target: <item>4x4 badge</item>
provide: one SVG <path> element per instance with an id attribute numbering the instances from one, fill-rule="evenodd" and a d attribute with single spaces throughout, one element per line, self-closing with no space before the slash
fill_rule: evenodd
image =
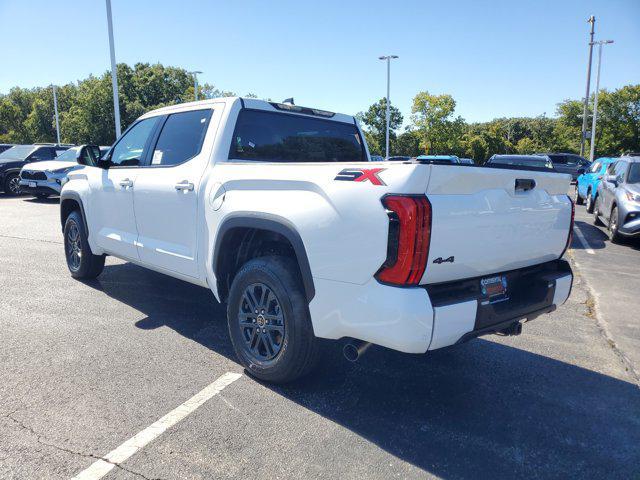
<path id="1" fill-rule="evenodd" d="M 444 259 L 441 257 L 439 257 L 433 260 L 433 263 L 438 264 L 447 263 L 445 262 L 454 263 L 455 260 L 454 257 L 455 256 L 451 256 L 445 259 Z"/>

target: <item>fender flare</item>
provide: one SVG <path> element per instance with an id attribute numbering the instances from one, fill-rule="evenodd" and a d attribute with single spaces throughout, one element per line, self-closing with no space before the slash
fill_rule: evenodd
<path id="1" fill-rule="evenodd" d="M 60 215 L 61 227 L 64 232 L 64 228 L 63 207 L 65 200 L 73 200 L 79 205 L 84 225 L 85 233 L 88 237 L 89 233 L 89 229 L 86 217 L 84 206 L 81 198 L 78 193 L 73 191 L 63 192 L 60 196 Z"/>
<path id="2" fill-rule="evenodd" d="M 238 212 L 228 216 L 221 224 L 217 231 L 213 258 L 214 266 L 214 272 L 218 271 L 219 263 L 221 259 L 220 252 L 224 237 L 229 230 L 236 228 L 253 228 L 261 230 L 271 231 L 281 235 L 289 241 L 293 248 L 301 275 L 306 297 L 309 302 L 315 297 L 315 289 L 310 266 L 304 245 L 300 235 L 293 224 L 288 220 L 282 217 L 275 215 L 266 213 L 244 212 Z"/>
<path id="3" fill-rule="evenodd" d="M 6 181 L 7 176 L 16 173 L 17 173 L 19 177 L 22 167 L 11 167 L 6 169 L 3 173 L 2 180 L 2 185 L 0 185 L 0 189 L 4 188 L 4 184 Z"/>

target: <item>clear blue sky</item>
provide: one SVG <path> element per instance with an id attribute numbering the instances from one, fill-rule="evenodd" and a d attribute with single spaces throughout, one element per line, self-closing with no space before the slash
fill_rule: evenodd
<path id="1" fill-rule="evenodd" d="M 554 115 L 556 103 L 566 98 L 580 98 L 584 93 L 587 55 L 588 15 L 597 15 L 596 34 L 599 39 L 614 39 L 616 43 L 605 48 L 601 86 L 611 89 L 640 81 L 640 0 L 458 1 L 278 1 L 230 0 L 224 1 L 186 0 L 172 1 L 112 0 L 117 62 L 155 62 L 203 71 L 202 80 L 223 89 L 280 100 L 293 96 L 298 104 L 355 114 L 386 94 L 385 64 L 376 58 L 386 52 L 401 56 L 392 66 L 392 103 L 409 115 L 412 98 L 418 90 L 452 94 L 457 102 L 457 112 L 469 121 L 481 121 L 503 116 Z M 5 93 L 13 86 L 29 87 L 72 82 L 92 74 L 101 74 L 109 68 L 108 41 L 104 0 L 0 0 L 0 16 L 3 43 L 0 53 L 0 92 Z"/>

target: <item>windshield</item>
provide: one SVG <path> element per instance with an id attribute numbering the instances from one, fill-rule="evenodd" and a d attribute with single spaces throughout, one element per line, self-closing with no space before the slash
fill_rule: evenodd
<path id="1" fill-rule="evenodd" d="M 496 156 L 490 160 L 490 163 L 497 164 L 509 165 L 524 166 L 530 166 L 542 168 L 552 168 L 549 161 L 546 157 L 536 156 Z"/>
<path id="2" fill-rule="evenodd" d="M 631 184 L 640 183 L 640 163 L 631 163 L 629 169 L 627 183 Z"/>
<path id="3" fill-rule="evenodd" d="M 55 158 L 56 161 L 61 161 L 76 162 L 77 152 L 79 151 L 80 147 L 75 147 L 67 150 L 62 153 Z"/>
<path id="4" fill-rule="evenodd" d="M 0 154 L 0 160 L 7 159 L 24 160 L 34 151 L 36 147 L 32 145 L 19 145 L 8 149 Z"/>

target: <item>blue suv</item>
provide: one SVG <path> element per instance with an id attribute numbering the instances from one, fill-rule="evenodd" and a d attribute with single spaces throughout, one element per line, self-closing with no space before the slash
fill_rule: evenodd
<path id="1" fill-rule="evenodd" d="M 597 195 L 598 186 L 606 170 L 607 166 L 619 158 L 602 157 L 595 160 L 588 170 L 584 173 L 578 176 L 575 191 L 575 204 L 580 205 L 586 204 L 587 213 L 593 213 L 593 208 L 595 204 L 595 200 Z"/>

